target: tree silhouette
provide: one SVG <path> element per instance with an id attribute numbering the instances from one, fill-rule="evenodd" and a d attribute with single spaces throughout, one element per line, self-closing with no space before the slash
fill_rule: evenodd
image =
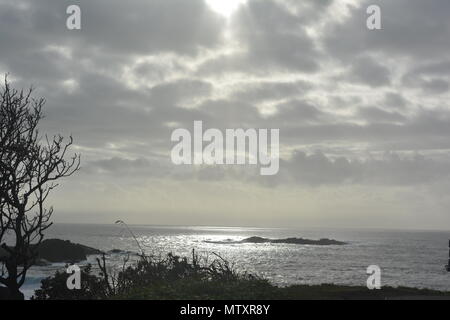
<path id="1" fill-rule="evenodd" d="M 17 299 L 24 299 L 20 289 L 24 282 L 29 269 L 36 261 L 38 248 L 44 237 L 44 231 L 52 225 L 50 220 L 54 208 L 46 208 L 44 204 L 52 190 L 59 185 L 55 182 L 61 178 L 70 176 L 80 168 L 80 156 L 75 154 L 66 160 L 66 153 L 73 143 L 72 136 L 66 143 L 62 136 L 58 135 L 51 138 L 40 135 L 38 128 L 39 122 L 43 117 L 42 108 L 45 103 L 44 98 L 36 99 L 32 97 L 32 87 L 27 91 L 11 88 L 6 75 L 4 84 L 0 89 L 0 242 L 2 254 L 0 258 L 0 284 L 8 288 L 10 298 Z"/>

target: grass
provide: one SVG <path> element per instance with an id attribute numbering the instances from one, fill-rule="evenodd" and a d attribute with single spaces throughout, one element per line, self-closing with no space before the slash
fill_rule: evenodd
<path id="1" fill-rule="evenodd" d="M 150 300 L 371 300 L 427 298 L 446 298 L 450 299 L 450 293 L 431 290 L 402 287 L 395 288 L 391 287 L 385 287 L 379 290 L 369 290 L 365 287 L 359 286 L 346 286 L 330 284 L 316 285 L 295 285 L 287 287 L 277 287 L 265 281 L 252 280 L 248 281 L 218 282 L 214 281 L 206 282 L 186 280 L 169 283 L 163 283 L 147 287 L 136 288 L 123 295 L 118 295 L 113 299 Z"/>

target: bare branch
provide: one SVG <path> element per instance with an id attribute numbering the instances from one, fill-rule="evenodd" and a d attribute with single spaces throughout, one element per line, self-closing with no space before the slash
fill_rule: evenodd
<path id="1" fill-rule="evenodd" d="M 39 133 L 38 126 L 40 121 L 43 117 L 42 109 L 45 103 L 45 99 L 32 97 L 33 87 L 26 91 L 11 88 L 6 75 L 4 85 L 0 89 L 0 246 L 8 254 L 0 260 L 1 272 L 0 282 L 19 296 L 19 290 L 25 280 L 28 269 L 34 264 L 37 256 L 37 249 L 44 237 L 44 233 L 52 224 L 50 220 L 53 213 L 53 208 L 46 208 L 44 205 L 49 195 L 58 185 L 55 181 L 72 175 L 80 169 L 80 155 L 76 154 L 67 158 L 67 153 L 74 143 L 71 135 L 67 141 L 60 135 L 42 138 Z M 13 237 L 12 244 L 6 244 L 6 239 L 8 235 Z"/>

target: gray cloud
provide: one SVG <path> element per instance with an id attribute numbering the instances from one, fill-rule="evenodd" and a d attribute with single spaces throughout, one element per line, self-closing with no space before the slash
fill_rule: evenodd
<path id="1" fill-rule="evenodd" d="M 359 115 L 370 123 L 405 123 L 406 119 L 403 115 L 397 112 L 391 112 L 375 107 L 364 107 L 359 110 Z"/>
<path id="2" fill-rule="evenodd" d="M 249 179 L 270 187 L 287 184 L 308 187 L 318 187 L 332 185 L 360 185 L 389 187 L 400 186 L 424 186 L 447 181 L 450 176 L 450 160 L 433 160 L 419 154 L 402 156 L 397 153 L 386 153 L 377 157 L 371 157 L 365 160 L 353 159 L 346 157 L 330 157 L 319 151 L 309 154 L 302 151 L 295 151 L 291 158 L 282 162 L 280 174 L 269 177 L 249 177 Z"/>
<path id="3" fill-rule="evenodd" d="M 448 92 L 449 88 L 450 74 L 450 64 L 447 60 L 442 62 L 432 63 L 422 65 L 418 67 L 412 68 L 408 73 L 404 75 L 402 79 L 404 84 L 411 87 L 421 89 L 427 93 L 434 94 L 442 94 Z"/>
<path id="4" fill-rule="evenodd" d="M 290 1 L 290 6 L 285 5 L 281 2 L 273 1 L 249 0 L 233 18 L 231 31 L 243 52 L 232 56 L 223 55 L 208 61 L 201 67 L 200 74 L 220 73 L 232 71 L 237 72 L 248 72 L 262 74 L 269 74 L 275 72 L 284 72 L 301 71 L 309 73 L 318 71 L 320 67 L 319 59 L 320 53 L 313 40 L 308 34 L 305 27 L 321 13 L 320 9 L 330 3 L 330 1 L 304 1 L 302 5 Z M 299 10 L 293 12 L 292 7 Z"/>
<path id="5" fill-rule="evenodd" d="M 275 100 L 273 101 L 282 100 L 288 98 L 302 95 L 311 89 L 312 86 L 313 85 L 305 81 L 281 82 L 276 82 L 273 81 L 269 82 L 261 82 L 251 83 L 250 85 L 239 88 L 233 95 L 234 98 L 243 101 L 251 102 L 255 103 L 262 102 L 268 100 Z"/>
<path id="6" fill-rule="evenodd" d="M 330 24 L 330 31 L 326 36 L 326 44 L 331 52 L 341 58 L 348 60 L 363 52 L 378 53 L 382 55 L 418 58 L 427 60 L 435 58 L 441 59 L 446 56 L 449 48 L 448 33 L 450 24 L 447 15 L 450 9 L 450 3 L 445 0 L 435 0 L 426 2 L 419 0 L 401 0 L 397 1 L 381 0 L 365 0 L 359 2 L 357 7 L 351 8 L 350 18 L 341 23 Z M 382 31 L 371 31 L 366 28 L 366 8 L 370 5 L 380 5 L 382 12 Z"/>
<path id="7" fill-rule="evenodd" d="M 369 57 L 360 57 L 352 63 L 351 71 L 349 77 L 350 80 L 356 83 L 362 84 L 366 84 L 373 87 L 386 86 L 390 85 L 390 74 L 389 69 L 381 65 L 373 59 Z"/>
<path id="8" fill-rule="evenodd" d="M 88 183 L 105 179 L 115 182 L 160 179 L 192 188 L 190 184 L 216 182 L 220 186 L 235 182 L 243 183 L 251 189 L 256 186 L 300 188 L 355 185 L 411 188 L 441 182 L 449 177 L 450 123 L 449 86 L 450 80 L 449 22 L 450 2 L 443 0 L 360 1 L 355 5 L 345 5 L 344 1 L 247 0 L 228 20 L 213 11 L 201 0 L 77 1 L 82 10 L 82 31 L 69 31 L 65 27 L 67 1 L 0 0 L 0 72 L 10 72 L 14 85 L 20 87 L 36 86 L 36 94 L 47 99 L 43 132 L 72 134 L 85 160 L 83 179 Z M 259 177 L 257 167 L 175 167 L 170 163 L 171 133 L 175 127 L 192 128 L 193 120 L 202 120 L 207 128 L 279 128 L 281 136 L 281 153 L 280 174 L 274 177 Z M 370 32 L 365 26 L 367 4 L 380 4 L 383 30 Z M 434 190 L 431 199 L 438 199 Z"/>

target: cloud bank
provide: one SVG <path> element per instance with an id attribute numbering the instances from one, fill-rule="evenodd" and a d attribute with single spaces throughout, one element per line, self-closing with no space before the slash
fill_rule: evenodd
<path id="1" fill-rule="evenodd" d="M 196 223 L 240 223 L 229 218 L 241 213 L 249 214 L 244 223 L 255 224 L 323 223 L 321 216 L 333 215 L 333 207 L 342 213 L 342 219 L 351 225 L 357 216 L 358 224 L 381 225 L 386 218 L 395 219 L 395 212 L 405 212 L 405 219 L 394 220 L 399 227 L 434 227 L 450 222 L 445 213 L 450 201 L 441 190 L 447 190 L 450 170 L 450 93 L 449 2 L 445 0 L 346 1 L 320 0 L 246 0 L 228 17 L 212 9 L 202 0 L 132 0 L 125 3 L 117 0 L 77 1 L 82 11 L 82 30 L 72 31 L 65 29 L 67 1 L 0 0 L 0 72 L 9 73 L 16 87 L 36 86 L 36 94 L 47 98 L 44 131 L 73 134 L 84 161 L 84 169 L 72 185 L 62 190 L 55 200 L 69 221 L 89 211 L 121 211 L 132 207 L 132 221 L 172 223 L 183 221 L 181 211 L 191 212 Z M 170 163 L 170 134 L 175 127 L 191 128 L 194 120 L 202 120 L 206 126 L 216 128 L 280 128 L 281 159 L 279 176 L 260 178 L 255 167 L 176 167 Z M 366 7 L 377 3 L 382 9 L 382 31 L 369 31 L 366 27 Z M 432 221 L 413 224 L 407 222 L 420 216 L 423 210 L 434 212 Z M 338 195 L 329 196 L 330 190 L 344 190 L 352 194 L 345 203 Z M 263 200 L 251 202 L 269 193 L 279 207 L 267 205 Z M 73 206 L 74 195 L 90 202 L 76 210 Z M 303 201 L 308 194 L 307 208 L 302 208 L 302 203 L 289 200 L 293 191 Z M 363 201 L 368 189 L 379 196 L 377 201 Z M 381 213 L 379 220 L 366 217 L 375 208 Z M 277 210 L 281 217 L 276 223 L 267 218 Z M 174 213 L 159 221 L 156 212 Z M 189 191 L 189 196 L 176 195 L 178 188 Z M 238 189 L 248 196 L 241 199 L 234 191 Z M 390 199 L 399 189 L 403 195 L 397 199 Z M 225 205 L 221 199 L 229 199 L 235 206 Z M 120 205 L 111 206 L 117 197 L 122 199 Z"/>

